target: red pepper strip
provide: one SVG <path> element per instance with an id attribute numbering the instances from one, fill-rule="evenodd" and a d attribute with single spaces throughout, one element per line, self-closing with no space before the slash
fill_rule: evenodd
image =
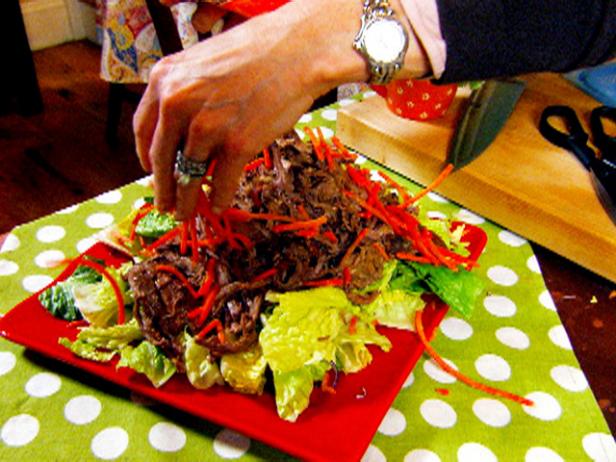
<path id="1" fill-rule="evenodd" d="M 246 164 L 243 168 L 244 171 L 249 171 L 253 170 L 257 168 L 261 165 L 265 163 L 263 158 L 258 158 Z"/>
<path id="2" fill-rule="evenodd" d="M 233 208 L 229 208 L 222 213 L 223 216 L 227 216 L 231 221 L 242 222 L 246 222 L 254 219 L 267 220 L 289 222 L 293 222 L 297 220 L 292 217 L 283 215 L 264 213 L 253 213 L 239 209 Z"/>
<path id="3" fill-rule="evenodd" d="M 205 178 L 212 178 L 217 164 L 218 160 L 217 158 L 213 158 L 208 166 L 205 176 Z"/>
<path id="4" fill-rule="evenodd" d="M 212 238 L 210 239 L 200 240 L 196 241 L 198 242 L 198 246 L 201 247 L 213 248 L 218 245 L 225 241 L 225 239 L 221 238 Z"/>
<path id="5" fill-rule="evenodd" d="M 211 210 L 211 206 L 209 200 L 205 194 L 202 190 L 199 196 L 197 206 L 198 211 L 207 221 L 207 222 L 212 228 L 216 237 L 224 237 L 224 230 L 221 224 L 218 216 Z"/>
<path id="6" fill-rule="evenodd" d="M 199 296 L 205 296 L 209 292 L 210 288 L 214 284 L 216 277 L 215 271 L 216 267 L 216 261 L 214 258 L 210 258 L 207 263 L 206 274 L 200 288 L 197 292 Z"/>
<path id="7" fill-rule="evenodd" d="M 133 219 L 131 224 L 131 228 L 129 236 L 130 241 L 134 241 L 136 237 L 136 229 L 139 222 L 142 219 L 155 207 L 151 204 L 147 203 L 142 205 L 139 211 Z"/>
<path id="8" fill-rule="evenodd" d="M 192 260 L 196 264 L 199 260 L 199 249 L 197 235 L 197 229 L 196 216 L 193 216 L 189 223 L 189 226 L 191 238 Z"/>
<path id="9" fill-rule="evenodd" d="M 320 145 L 316 138 L 314 133 L 311 128 L 306 126 L 305 128 L 304 126 L 304 131 L 308 136 L 311 142 L 316 156 L 319 161 L 323 161 L 324 157 L 322 152 L 320 148 Z"/>
<path id="10" fill-rule="evenodd" d="M 201 339 L 205 337 L 208 333 L 214 329 L 216 329 L 220 331 L 222 330 L 222 325 L 219 319 L 214 319 L 203 328 L 195 337 L 197 339 Z"/>
<path id="11" fill-rule="evenodd" d="M 208 293 L 202 305 L 188 313 L 189 319 L 193 320 L 197 317 L 196 325 L 201 326 L 206 320 L 210 313 L 215 301 L 217 294 L 218 296 L 219 288 L 218 286 L 213 286 L 212 290 Z"/>
<path id="12" fill-rule="evenodd" d="M 321 390 L 326 393 L 331 394 L 336 394 L 336 390 L 330 384 L 331 378 L 328 370 L 325 374 L 321 383 Z"/>
<path id="13" fill-rule="evenodd" d="M 432 260 L 424 256 L 417 255 L 405 252 L 397 252 L 396 254 L 396 258 L 400 260 L 415 261 L 413 262 L 424 263 L 430 263 L 433 261 Z"/>
<path id="14" fill-rule="evenodd" d="M 233 239 L 241 242 L 247 250 L 249 250 L 253 248 L 254 244 L 252 240 L 247 236 L 241 233 L 235 232 L 229 234 L 230 239 Z"/>
<path id="15" fill-rule="evenodd" d="M 316 130 L 318 134 L 319 140 L 319 144 L 321 148 L 324 148 L 324 156 L 328 166 L 328 171 L 333 171 L 335 166 L 333 160 L 329 146 L 325 140 L 321 128 L 317 126 Z"/>
<path id="16" fill-rule="evenodd" d="M 340 263 L 339 267 L 342 267 L 346 261 L 358 246 L 368 233 L 368 228 L 363 228 L 352 243 L 348 248 L 343 257 Z"/>
<path id="17" fill-rule="evenodd" d="M 149 251 L 150 251 L 156 248 L 172 239 L 179 234 L 180 230 L 180 227 L 177 227 L 162 236 L 157 240 L 145 248 L 144 250 Z"/>
<path id="18" fill-rule="evenodd" d="M 451 172 L 454 168 L 453 164 L 449 163 L 438 176 L 434 181 L 419 193 L 408 200 L 404 205 L 407 206 L 416 202 L 430 192 L 439 186 Z"/>
<path id="19" fill-rule="evenodd" d="M 332 140 L 332 141 L 334 145 L 343 156 L 350 160 L 354 160 L 358 157 L 357 156 L 349 152 L 345 146 L 342 143 L 338 137 L 334 136 L 333 135 Z"/>
<path id="20" fill-rule="evenodd" d="M 299 204 L 297 207 L 298 213 L 301 219 L 306 220 L 310 219 L 310 217 L 305 209 L 303 205 Z"/>
<path id="21" fill-rule="evenodd" d="M 368 172 L 363 170 L 359 168 L 355 168 L 351 165 L 347 165 L 346 170 L 349 176 L 354 183 L 358 186 L 367 190 L 371 185 L 371 181 L 368 177 Z"/>
<path id="22" fill-rule="evenodd" d="M 331 230 L 328 230 L 323 233 L 323 236 L 329 240 L 330 242 L 334 243 L 334 244 L 338 242 L 338 238 L 336 236 Z"/>
<path id="23" fill-rule="evenodd" d="M 318 228 L 313 228 L 303 229 L 295 232 L 296 235 L 305 238 L 313 238 L 317 236 L 318 234 Z"/>
<path id="24" fill-rule="evenodd" d="M 155 271 L 165 272 L 169 273 L 177 277 L 180 281 L 187 289 L 193 298 L 197 299 L 199 296 L 198 292 L 194 289 L 184 274 L 181 273 L 177 268 L 170 265 L 161 264 L 155 266 Z"/>
<path id="25" fill-rule="evenodd" d="M 326 279 L 316 280 L 304 282 L 304 285 L 308 287 L 312 287 L 335 286 L 342 286 L 343 284 L 343 279 L 341 278 L 328 278 L 330 279 Z"/>
<path id="26" fill-rule="evenodd" d="M 387 253 L 384 247 L 378 242 L 374 242 L 373 245 L 373 246 L 381 255 L 386 261 L 390 260 L 391 258 Z"/>
<path id="27" fill-rule="evenodd" d="M 184 221 L 182 224 L 182 230 L 180 244 L 180 252 L 183 256 L 186 253 L 187 247 L 188 233 L 189 235 L 188 226 L 188 221 Z"/>
<path id="28" fill-rule="evenodd" d="M 435 362 L 446 372 L 468 386 L 492 395 L 508 399 L 526 406 L 534 406 L 533 401 L 518 395 L 502 390 L 498 389 L 476 381 L 466 376 L 446 363 L 434 349 L 426 338 L 422 321 L 422 311 L 417 311 L 415 315 L 415 325 L 418 336 L 426 351 Z"/>
<path id="29" fill-rule="evenodd" d="M 261 273 L 254 277 L 251 281 L 251 283 L 257 282 L 268 279 L 276 275 L 278 270 L 275 268 L 271 268 Z"/>
<path id="30" fill-rule="evenodd" d="M 309 228 L 317 228 L 323 224 L 327 222 L 327 218 L 324 214 L 321 217 L 314 219 L 302 221 L 297 221 L 293 223 L 278 225 L 275 226 L 271 229 L 275 232 L 295 231 L 297 230 Z"/>
<path id="31" fill-rule="evenodd" d="M 348 267 L 344 267 L 343 272 L 343 284 L 346 288 L 347 287 L 351 284 L 352 278 L 352 276 L 349 268 Z"/>
<path id="32" fill-rule="evenodd" d="M 432 233 L 428 230 L 425 227 L 422 232 L 422 238 L 426 244 L 429 251 L 444 265 L 448 268 L 453 271 L 458 271 L 457 264 L 448 259 L 440 252 L 438 247 L 434 243 L 432 239 Z"/>
<path id="33" fill-rule="evenodd" d="M 353 335 L 356 334 L 357 330 L 357 326 L 358 318 L 357 316 L 353 316 L 350 321 L 349 323 L 349 327 L 348 328 L 349 334 Z"/>
<path id="34" fill-rule="evenodd" d="M 395 189 L 397 190 L 401 197 L 403 203 L 406 203 L 410 198 L 410 197 L 405 189 L 388 175 L 385 172 L 379 171 L 379 174 L 385 179 L 387 183 Z"/>
<path id="35" fill-rule="evenodd" d="M 265 165 L 265 166 L 267 169 L 271 169 L 273 166 L 269 149 L 268 148 L 264 148 L 262 152 Z"/>
<path id="36" fill-rule="evenodd" d="M 122 293 L 119 287 L 117 282 L 105 268 L 101 265 L 88 259 L 83 258 L 80 260 L 80 264 L 87 266 L 93 269 L 102 275 L 110 284 L 114 292 L 118 306 L 118 317 L 117 324 L 124 324 L 125 320 L 125 307 L 123 298 Z"/>
<path id="37" fill-rule="evenodd" d="M 365 209 L 380 219 L 394 229 L 394 227 L 388 217 L 362 199 L 357 196 L 349 191 L 343 191 L 343 194 L 355 201 L 357 203 Z"/>

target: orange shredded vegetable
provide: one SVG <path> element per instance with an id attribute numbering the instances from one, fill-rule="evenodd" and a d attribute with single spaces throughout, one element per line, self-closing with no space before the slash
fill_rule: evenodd
<path id="1" fill-rule="evenodd" d="M 422 311 L 417 311 L 415 315 L 415 325 L 418 336 L 426 351 L 430 356 L 443 370 L 463 383 L 477 390 L 485 392 L 494 396 L 505 398 L 526 406 L 534 406 L 533 401 L 521 396 L 502 390 L 490 386 L 476 381 L 464 375 L 444 361 L 431 345 L 426 337 L 422 320 Z"/>
<path id="2" fill-rule="evenodd" d="M 327 218 L 324 214 L 320 217 L 315 219 L 301 221 L 297 221 L 293 223 L 278 225 L 275 226 L 271 229 L 275 232 L 295 231 L 308 228 L 317 228 L 323 224 L 327 222 Z"/>
<path id="3" fill-rule="evenodd" d="M 439 186 L 445 179 L 453 170 L 454 168 L 453 164 L 449 163 L 432 183 L 416 195 L 410 198 L 405 204 L 407 206 L 416 202 L 420 199 Z"/>

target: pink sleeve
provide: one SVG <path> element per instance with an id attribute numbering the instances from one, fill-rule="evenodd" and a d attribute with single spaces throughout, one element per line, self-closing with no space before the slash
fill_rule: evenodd
<path id="1" fill-rule="evenodd" d="M 441 33 L 440 24 L 436 0 L 401 0 L 402 6 L 410 22 L 419 41 L 422 45 L 426 53 L 435 78 L 439 78 L 444 71 L 446 60 L 446 44 Z"/>

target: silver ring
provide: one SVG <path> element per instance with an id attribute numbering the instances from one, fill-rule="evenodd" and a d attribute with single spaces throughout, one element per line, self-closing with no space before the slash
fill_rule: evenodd
<path id="1" fill-rule="evenodd" d="M 180 176 L 184 177 L 188 177 L 191 179 L 202 178 L 206 173 L 208 165 L 208 161 L 197 161 L 189 158 L 185 156 L 181 150 L 177 150 L 175 169 Z"/>

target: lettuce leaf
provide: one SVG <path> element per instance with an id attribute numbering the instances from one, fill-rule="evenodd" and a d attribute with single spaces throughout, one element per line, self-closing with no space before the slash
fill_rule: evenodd
<path id="1" fill-rule="evenodd" d="M 243 393 L 252 394 L 262 394 L 266 380 L 265 373 L 267 365 L 260 346 L 257 344 L 249 350 L 233 354 L 228 354 L 221 357 L 220 364 L 220 370 L 225 381 L 235 390 Z"/>
<path id="2" fill-rule="evenodd" d="M 295 422 L 299 416 L 308 406 L 313 388 L 313 376 L 309 368 L 302 368 L 288 372 L 273 372 L 275 391 L 276 389 L 275 397 L 277 412 L 281 418 L 290 422 Z"/>
<path id="3" fill-rule="evenodd" d="M 421 298 L 421 293 L 397 289 L 384 291 L 370 304 L 370 309 L 373 310 L 375 318 L 380 324 L 385 326 L 414 331 L 414 316 L 416 311 L 423 309 L 425 303 Z"/>
<path id="4" fill-rule="evenodd" d="M 105 327 L 114 323 L 117 318 L 118 305 L 116 297 L 110 282 L 106 279 L 102 279 L 101 281 L 95 284 L 79 285 L 75 286 L 72 291 L 75 303 L 81 314 L 91 325 L 98 327 Z M 123 299 L 125 304 L 129 304 L 133 302 L 132 296 L 128 284 L 122 277 L 128 270 L 133 263 L 126 263 L 119 268 L 107 267 L 106 269 L 117 283 L 122 293 Z"/>
<path id="5" fill-rule="evenodd" d="M 205 347 L 199 344 L 189 335 L 185 333 L 185 345 L 184 358 L 187 378 L 194 387 L 200 389 L 206 389 L 216 384 L 223 385 L 224 381 L 217 363 L 209 360 L 209 350 Z"/>
<path id="6" fill-rule="evenodd" d="M 461 270 L 455 272 L 443 266 L 436 266 L 411 262 L 405 262 L 399 263 L 398 270 L 402 274 L 401 278 L 408 280 L 413 279 L 419 280 L 424 284 L 444 302 L 467 318 L 470 317 L 484 289 L 484 281 L 472 272 Z"/>
<path id="7" fill-rule="evenodd" d="M 58 340 L 59 344 L 69 349 L 74 354 L 79 357 L 93 361 L 100 362 L 106 362 L 111 360 L 119 351 L 102 350 L 91 344 L 85 341 L 80 340 L 70 341 L 67 337 L 63 337 Z"/>
<path id="8" fill-rule="evenodd" d="M 116 368 L 127 367 L 144 374 L 156 388 L 160 387 L 170 379 L 176 371 L 176 367 L 164 354 L 160 349 L 147 341 L 143 341 L 135 348 L 129 346 L 124 348 L 120 352 L 121 357 Z"/>
<path id="9" fill-rule="evenodd" d="M 167 213 L 162 213 L 157 210 L 152 210 L 143 217 L 138 223 L 134 231 L 139 235 L 149 238 L 158 238 L 178 226 L 178 222 L 174 219 L 172 215 Z"/>

